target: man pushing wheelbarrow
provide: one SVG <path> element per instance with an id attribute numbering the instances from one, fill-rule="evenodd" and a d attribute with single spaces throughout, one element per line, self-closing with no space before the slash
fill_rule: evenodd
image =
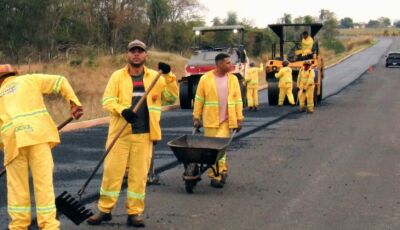
<path id="1" fill-rule="evenodd" d="M 198 85 L 195 98 L 193 115 L 195 128 L 200 127 L 200 119 L 201 117 L 204 129 L 204 136 L 209 137 L 229 138 L 231 135 L 231 129 L 240 130 L 244 119 L 243 112 L 243 106 L 239 82 L 236 76 L 230 72 L 232 68 L 231 58 L 228 54 L 220 53 L 215 58 L 216 69 L 204 74 L 201 78 Z M 222 188 L 226 182 L 228 170 L 227 160 L 225 151 L 223 151 L 217 164 L 211 167 L 208 171 L 208 176 L 211 178 L 210 185 L 216 188 Z M 230 143 L 231 138 L 227 143 Z"/>

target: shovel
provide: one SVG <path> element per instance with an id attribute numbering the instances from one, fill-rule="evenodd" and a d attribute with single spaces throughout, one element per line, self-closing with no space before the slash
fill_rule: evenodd
<path id="1" fill-rule="evenodd" d="M 84 184 L 80 189 L 77 194 L 79 199 L 75 199 L 74 196 L 65 191 L 60 195 L 56 199 L 56 204 L 57 210 L 63 214 L 67 217 L 74 223 L 78 225 L 88 218 L 94 214 L 90 210 L 86 209 L 80 201 L 83 194 L 84 194 L 85 190 L 89 183 L 97 172 L 99 168 L 118 139 L 125 129 L 130 123 L 126 123 L 121 130 L 120 130 L 107 148 L 100 160 L 89 177 Z M 139 101 L 134 107 L 133 112 L 137 112 L 143 103 L 145 101 L 146 97 L 155 85 L 161 75 L 161 72 L 159 72 L 152 82 L 149 87 Z"/>
<path id="2" fill-rule="evenodd" d="M 59 131 L 63 128 L 69 123 L 73 120 L 73 117 L 69 117 L 69 118 L 57 126 L 57 130 Z M 8 165 L 13 161 L 11 161 L 6 165 L 5 165 L 3 169 L 0 172 L 0 178 L 6 173 L 6 169 L 7 165 Z"/>

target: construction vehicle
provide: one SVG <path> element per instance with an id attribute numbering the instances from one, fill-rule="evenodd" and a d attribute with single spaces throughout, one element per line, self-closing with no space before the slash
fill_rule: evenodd
<path id="1" fill-rule="evenodd" d="M 292 69 L 293 81 L 293 92 L 296 102 L 297 100 L 297 80 L 298 74 L 305 61 L 307 60 L 311 61 L 311 68 L 313 68 L 315 72 L 315 98 L 314 100 L 318 105 L 322 100 L 324 70 L 324 66 L 323 59 L 320 55 L 318 41 L 316 41 L 315 37 L 323 25 L 319 23 L 313 23 L 309 24 L 273 24 L 268 27 L 279 37 L 279 52 L 277 55 L 277 45 L 275 42 L 272 46 L 272 56 L 271 60 L 268 60 L 266 64 L 266 80 L 268 83 L 268 97 L 269 105 L 277 105 L 279 96 L 278 79 L 275 78 L 275 74 L 282 68 L 282 63 L 285 59 L 289 61 L 289 65 Z M 297 56 L 295 51 L 301 49 L 301 34 L 305 31 L 314 39 L 312 53 L 306 56 Z M 285 101 L 285 105 L 289 104 L 286 97 Z"/>
<path id="2" fill-rule="evenodd" d="M 180 97 L 180 105 L 181 109 L 191 109 L 193 105 L 197 86 L 201 76 L 205 73 L 214 69 L 215 69 L 215 57 L 220 53 L 226 53 L 231 56 L 232 64 L 232 73 L 236 75 L 240 83 L 243 103 L 246 104 L 246 97 L 244 82 L 244 75 L 249 62 L 244 47 L 244 27 L 239 25 L 232 25 L 230 26 L 196 27 L 192 28 L 195 34 L 193 53 L 185 69 L 186 75 L 179 81 Z"/>

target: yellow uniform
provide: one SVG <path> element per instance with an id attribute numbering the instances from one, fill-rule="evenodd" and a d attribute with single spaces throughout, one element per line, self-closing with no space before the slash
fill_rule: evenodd
<path id="1" fill-rule="evenodd" d="M 259 103 L 258 96 L 259 78 L 259 74 L 263 72 L 263 66 L 264 65 L 260 64 L 260 67 L 253 67 L 249 68 L 246 72 L 245 78 L 247 94 L 247 98 L 248 106 L 251 107 L 258 107 Z"/>
<path id="2" fill-rule="evenodd" d="M 128 126 L 121 135 L 105 160 L 103 179 L 100 191 L 100 198 L 98 206 L 100 211 L 109 214 L 115 205 L 119 196 L 123 179 L 127 166 L 129 166 L 127 198 L 127 208 L 128 215 L 139 214 L 143 213 L 144 207 L 145 190 L 148 172 L 152 155 L 153 141 L 161 140 L 161 130 L 159 122 L 161 117 L 161 106 L 164 104 L 170 104 L 174 103 L 178 96 L 178 88 L 175 75 L 169 73 L 160 78 L 146 98 L 149 114 L 149 133 L 132 134 L 132 126 Z M 126 120 L 121 116 L 121 112 L 125 109 L 131 107 L 133 91 L 133 83 L 128 71 L 128 66 L 114 72 L 111 77 L 106 87 L 102 100 L 103 108 L 110 112 L 110 121 L 107 141 L 106 146 L 108 146 L 125 124 Z M 158 73 L 151 69 L 144 67 L 144 74 L 143 78 L 144 88 L 147 89 Z"/>
<path id="3" fill-rule="evenodd" d="M 314 42 L 312 37 L 310 36 L 308 36 L 305 40 L 303 37 L 301 44 L 302 52 L 302 56 L 305 56 L 313 52 L 312 51 L 312 50 Z"/>
<path id="4" fill-rule="evenodd" d="M 308 70 L 303 69 L 302 67 L 299 73 L 297 82 L 297 86 L 299 89 L 298 95 L 299 99 L 300 109 L 304 109 L 305 105 L 305 101 L 307 98 L 307 107 L 308 111 L 313 112 L 314 110 L 314 94 L 315 82 L 314 84 L 315 74 L 314 70 L 311 66 Z M 302 91 L 305 90 L 305 93 Z"/>
<path id="5" fill-rule="evenodd" d="M 243 113 L 243 105 L 241 97 L 241 93 L 239 83 L 236 76 L 228 72 L 228 91 L 227 108 L 228 106 L 227 114 L 227 118 L 224 122 L 220 123 L 219 108 L 219 103 L 214 71 L 210 71 L 202 76 L 199 82 L 196 92 L 193 115 L 194 119 L 198 119 L 202 118 L 205 136 L 214 137 L 230 137 L 230 129 L 237 128 L 238 126 L 238 121 L 243 121 L 244 118 Z M 219 166 L 219 173 L 227 173 L 228 168 L 226 161 L 226 153 L 223 158 L 218 162 Z M 221 176 L 215 177 L 212 172 L 212 170 L 209 171 L 209 176 L 217 180 L 221 180 Z"/>
<path id="6" fill-rule="evenodd" d="M 294 105 L 295 104 L 293 95 L 292 91 L 293 87 L 292 73 L 292 69 L 289 67 L 282 67 L 279 72 L 275 74 L 275 77 L 280 80 L 279 81 L 278 88 L 279 86 L 279 94 L 278 105 L 281 106 L 283 105 L 285 97 L 287 96 L 290 104 Z"/>
<path id="7" fill-rule="evenodd" d="M 0 88 L 0 119 L 2 146 L 4 149 L 5 157 L 4 164 L 7 170 L 8 212 L 11 218 L 9 229 L 27 229 L 31 222 L 31 208 L 28 171 L 30 167 L 33 177 L 38 224 L 41 229 L 59 229 L 59 223 L 56 219 L 55 199 L 53 185 L 53 162 L 51 152 L 51 148 L 60 142 L 59 134 L 56 127 L 45 106 L 42 94 L 59 93 L 68 101 L 72 101 L 79 106 L 81 105 L 66 78 L 55 75 L 33 74 L 32 75 L 14 76 L 5 79 Z"/>

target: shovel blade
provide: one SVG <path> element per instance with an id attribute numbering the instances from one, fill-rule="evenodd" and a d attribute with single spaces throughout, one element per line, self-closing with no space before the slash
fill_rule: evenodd
<path id="1" fill-rule="evenodd" d="M 57 197 L 55 202 L 56 204 L 57 210 L 60 212 L 77 225 L 81 224 L 84 221 L 88 218 L 93 215 L 92 211 L 88 209 L 85 208 L 83 204 L 82 204 L 76 199 L 66 191 L 65 191 Z"/>

